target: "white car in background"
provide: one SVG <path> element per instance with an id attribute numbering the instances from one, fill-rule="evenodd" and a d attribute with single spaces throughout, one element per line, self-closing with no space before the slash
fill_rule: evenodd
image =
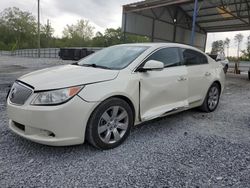
<path id="1" fill-rule="evenodd" d="M 85 58 L 73 65 L 65 65 L 37 71 L 20 77 L 13 85 L 8 95 L 7 102 L 10 129 L 19 135 L 32 141 L 48 145 L 57 146 L 80 144 L 86 140 L 94 146 L 101 149 L 109 149 L 120 145 L 128 136 L 132 126 L 153 119 L 196 107 L 200 107 L 204 112 L 211 112 L 215 110 L 224 87 L 225 75 L 223 71 L 223 67 L 201 51 L 190 46 L 172 43 L 150 43 L 146 44 L 129 44 L 113 46 L 102 50 Z"/>
<path id="2" fill-rule="evenodd" d="M 224 54 L 209 54 L 209 56 L 217 62 L 221 63 L 222 64 L 224 68 L 224 71 L 226 74 L 229 67 L 229 61 L 225 56 Z"/>

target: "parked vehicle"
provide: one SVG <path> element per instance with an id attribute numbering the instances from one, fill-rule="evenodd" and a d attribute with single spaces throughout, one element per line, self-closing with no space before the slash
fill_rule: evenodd
<path id="1" fill-rule="evenodd" d="M 76 64 L 60 66 L 37 71 L 23 76 L 14 82 L 7 99 L 7 109 L 9 117 L 9 126 L 12 131 L 23 137 L 39 143 L 55 146 L 81 144 L 86 140 L 94 146 L 101 149 L 109 149 L 118 146 L 128 137 L 131 127 L 146 121 L 192 108 L 198 107 L 206 112 L 213 112 L 217 107 L 224 85 L 225 75 L 223 71 L 223 67 L 201 51 L 190 46 L 172 43 L 148 43 L 146 44 L 131 44 L 119 45 L 106 48 L 83 59 Z"/>
<path id="2" fill-rule="evenodd" d="M 79 60 L 95 52 L 92 50 L 90 50 L 86 48 L 60 48 L 59 54 L 58 54 L 61 59 L 66 60 Z"/>
<path id="3" fill-rule="evenodd" d="M 224 71 L 226 74 L 229 67 L 229 61 L 225 56 L 224 54 L 209 54 L 209 56 L 217 62 L 221 63 L 224 67 Z"/>

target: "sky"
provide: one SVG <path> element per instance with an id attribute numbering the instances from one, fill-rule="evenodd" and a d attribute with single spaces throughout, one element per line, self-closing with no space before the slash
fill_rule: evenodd
<path id="1" fill-rule="evenodd" d="M 135 2 L 140 0 L 40 0 L 41 8 L 41 23 L 45 24 L 49 18 L 49 20 L 52 26 L 55 30 L 54 35 L 58 37 L 62 37 L 62 32 L 64 28 L 67 24 L 71 25 L 76 23 L 79 19 L 85 19 L 89 20 L 91 24 L 95 27 L 95 32 L 99 31 L 104 32 L 106 28 L 116 28 L 121 26 L 122 18 L 122 5 Z M 233 38 L 238 33 L 242 33 L 244 36 L 244 40 L 242 43 L 242 49 L 246 48 L 246 38 L 250 35 L 250 31 L 240 31 L 236 32 L 208 33 L 207 41 L 206 52 L 210 52 L 212 42 L 216 40 L 223 40 L 227 37 L 231 39 L 230 48 L 230 55 L 235 57 L 237 48 Z M 37 0 L 1 0 L 0 7 L 0 12 L 6 8 L 15 6 L 22 10 L 31 12 L 37 17 Z"/>

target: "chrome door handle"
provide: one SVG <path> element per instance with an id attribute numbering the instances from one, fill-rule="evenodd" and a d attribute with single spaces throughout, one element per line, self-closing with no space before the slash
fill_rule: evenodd
<path id="1" fill-rule="evenodd" d="M 210 76 L 212 74 L 210 72 L 206 72 L 205 75 L 206 76 Z"/>
<path id="2" fill-rule="evenodd" d="M 178 81 L 184 81 L 188 79 L 183 76 L 182 76 L 178 78 Z"/>

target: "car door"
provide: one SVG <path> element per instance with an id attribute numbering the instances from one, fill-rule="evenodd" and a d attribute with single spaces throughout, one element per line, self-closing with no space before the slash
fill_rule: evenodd
<path id="1" fill-rule="evenodd" d="M 190 49 L 182 49 L 183 64 L 186 65 L 187 69 L 187 73 L 188 83 L 187 81 L 188 87 L 188 103 L 191 105 L 200 104 L 203 100 L 206 95 L 206 94 L 211 82 L 211 77 L 212 73 L 211 70 L 211 66 L 208 62 L 207 56 L 198 51 Z"/>
<path id="2" fill-rule="evenodd" d="M 146 62 L 149 60 L 155 60 L 163 62 L 165 67 L 163 70 L 158 71 L 154 71 L 140 72 L 140 114 L 142 120 L 147 120 L 164 115 L 173 111 L 177 110 L 188 106 L 187 97 L 187 70 L 185 66 L 181 64 L 180 52 L 179 48 L 162 48 L 153 53 L 152 55 L 147 58 Z"/>

